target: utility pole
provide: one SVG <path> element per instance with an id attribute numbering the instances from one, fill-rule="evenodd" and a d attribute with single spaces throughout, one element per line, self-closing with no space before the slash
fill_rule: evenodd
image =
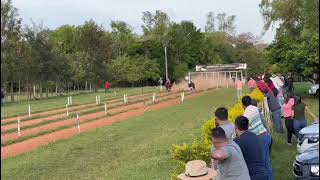
<path id="1" fill-rule="evenodd" d="M 165 54 L 165 61 L 166 75 L 166 81 L 168 78 L 168 72 L 167 59 L 167 53 L 166 44 L 164 48 Z"/>

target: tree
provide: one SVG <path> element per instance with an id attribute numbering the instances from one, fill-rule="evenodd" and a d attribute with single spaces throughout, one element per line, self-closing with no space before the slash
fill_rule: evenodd
<path id="1" fill-rule="evenodd" d="M 218 13 L 216 17 L 218 25 L 218 31 L 227 33 L 228 34 L 233 35 L 235 33 L 236 29 L 235 20 L 236 16 L 235 15 L 227 16 L 227 14 L 225 13 Z"/>
<path id="2" fill-rule="evenodd" d="M 86 80 L 87 79 L 94 83 L 94 91 L 96 92 L 98 88 L 98 84 L 102 84 L 105 80 L 109 78 L 108 75 L 107 63 L 110 62 L 111 53 L 110 48 L 111 50 L 111 40 L 108 35 L 107 37 L 102 26 L 97 25 L 93 20 L 85 21 L 84 25 L 77 27 L 76 36 L 77 37 L 75 41 L 76 43 L 76 50 L 85 54 L 85 58 L 82 58 L 83 62 L 80 63 L 85 67 Z"/>
<path id="3" fill-rule="evenodd" d="M 268 30 L 273 24 L 278 23 L 279 27 L 277 31 L 275 39 L 269 48 L 271 57 L 273 62 L 284 68 L 285 72 L 294 72 L 299 76 L 311 79 L 314 73 L 318 73 L 319 59 L 319 0 L 310 0 L 306 1 L 292 0 L 285 1 L 277 0 L 262 0 L 260 4 L 260 10 L 264 18 L 265 23 L 264 30 Z"/>
<path id="4" fill-rule="evenodd" d="M 205 32 L 211 32 L 209 33 L 214 32 L 215 32 L 215 19 L 214 12 L 211 11 L 207 14 L 206 19 L 207 17 L 205 28 Z"/>
<path id="5" fill-rule="evenodd" d="M 18 81 L 18 78 L 22 76 L 22 71 L 20 71 L 23 66 L 21 62 L 23 48 L 25 47 L 22 40 L 21 35 L 21 23 L 22 19 L 19 17 L 18 12 L 16 8 L 12 6 L 11 0 L 1 0 L 1 86 L 5 85 L 10 82 L 11 101 L 14 101 L 13 90 L 13 84 Z M 17 66 L 20 62 L 22 66 Z"/>
<path id="6" fill-rule="evenodd" d="M 154 61 L 144 57 L 139 56 L 132 58 L 126 56 L 122 56 L 112 61 L 109 68 L 110 68 L 114 79 L 113 80 L 120 84 L 124 85 L 128 84 L 135 85 L 140 84 L 149 80 L 156 81 L 160 76 L 159 64 Z"/>
<path id="7" fill-rule="evenodd" d="M 112 37 L 112 41 L 114 56 L 117 57 L 121 56 L 127 53 L 129 45 L 133 43 L 134 39 L 132 32 L 132 27 L 129 26 L 129 25 L 122 21 L 111 21 L 111 25 L 112 31 L 111 33 Z"/>

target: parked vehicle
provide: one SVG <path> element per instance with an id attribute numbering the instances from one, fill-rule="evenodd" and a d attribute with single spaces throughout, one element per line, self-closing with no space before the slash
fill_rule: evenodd
<path id="1" fill-rule="evenodd" d="M 300 154 L 306 151 L 309 151 L 315 149 L 319 149 L 319 124 L 317 123 L 306 127 L 300 130 L 298 140 L 297 146 L 297 150 L 298 154 Z"/>
<path id="2" fill-rule="evenodd" d="M 319 84 L 312 84 L 309 90 L 309 94 L 312 95 L 319 97 Z"/>
<path id="3" fill-rule="evenodd" d="M 308 151 L 301 154 L 297 155 L 295 160 L 293 164 L 293 173 L 294 175 L 296 180 L 318 180 L 319 178 L 319 148 L 317 151 L 316 149 L 314 150 Z"/>
<path id="4" fill-rule="evenodd" d="M 318 180 L 319 178 L 319 124 L 317 123 L 306 127 L 300 130 L 299 135 L 297 147 L 297 150 L 298 154 L 293 164 L 293 173 L 295 177 L 296 180 Z"/>

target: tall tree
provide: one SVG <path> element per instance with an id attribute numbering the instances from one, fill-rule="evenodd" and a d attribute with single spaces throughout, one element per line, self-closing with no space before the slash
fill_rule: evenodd
<path id="1" fill-rule="evenodd" d="M 210 11 L 206 16 L 206 19 L 205 32 L 215 32 L 215 17 L 214 12 Z"/>
<path id="2" fill-rule="evenodd" d="M 296 75 L 311 79 L 314 73 L 319 73 L 318 65 L 319 67 L 319 0 L 306 0 L 308 1 L 292 0 L 283 1 L 281 0 L 262 0 L 260 4 L 261 12 L 265 21 L 264 31 L 268 30 L 273 24 L 278 23 L 279 27 L 276 34 L 275 39 L 270 47 L 270 54 L 273 62 L 284 68 L 285 72 L 294 72 Z"/>
<path id="3" fill-rule="evenodd" d="M 129 45 L 133 43 L 134 39 L 132 31 L 132 27 L 129 26 L 129 25 L 122 21 L 111 21 L 111 26 L 112 30 L 111 35 L 112 33 L 112 42 L 114 54 L 115 57 L 119 57 L 127 53 Z"/>
<path id="4" fill-rule="evenodd" d="M 235 20 L 236 16 L 234 15 L 229 16 L 225 13 L 218 13 L 216 17 L 218 25 L 218 31 L 228 33 L 226 34 L 234 35 L 234 34 L 236 30 Z"/>

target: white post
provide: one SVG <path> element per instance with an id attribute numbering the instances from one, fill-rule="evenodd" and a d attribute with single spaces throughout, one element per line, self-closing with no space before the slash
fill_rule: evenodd
<path id="1" fill-rule="evenodd" d="M 191 81 L 191 76 L 190 72 L 188 72 L 189 80 L 189 84 Z"/>
<path id="2" fill-rule="evenodd" d="M 21 136 L 20 131 L 20 117 L 18 117 L 18 136 L 20 137 Z"/>
<path id="3" fill-rule="evenodd" d="M 216 84 L 216 88 L 218 88 L 218 81 L 219 81 L 217 77 L 216 80 L 217 78 Z"/>
<path id="4" fill-rule="evenodd" d="M 152 101 L 155 102 L 155 93 L 153 93 Z"/>
<path id="5" fill-rule="evenodd" d="M 185 101 L 184 100 L 184 92 L 182 92 L 181 95 L 181 102 Z"/>
<path id="6" fill-rule="evenodd" d="M 29 103 L 28 113 L 29 111 L 29 117 L 31 117 L 31 107 Z"/>
<path id="7" fill-rule="evenodd" d="M 79 114 L 77 114 L 77 123 L 78 133 L 80 133 L 80 127 L 79 118 Z"/>
<path id="8" fill-rule="evenodd" d="M 127 94 L 125 95 L 126 103 L 128 103 L 128 101 Z"/>
<path id="9" fill-rule="evenodd" d="M 126 103 L 126 97 L 125 93 L 123 97 L 124 103 Z"/>
<path id="10" fill-rule="evenodd" d="M 105 116 L 107 113 L 107 103 L 105 103 Z"/>
<path id="11" fill-rule="evenodd" d="M 66 115 L 69 116 L 68 108 L 68 104 L 66 104 Z"/>
<path id="12" fill-rule="evenodd" d="M 70 105 L 70 101 L 68 96 L 67 99 L 67 104 Z"/>
<path id="13" fill-rule="evenodd" d="M 34 98 L 36 95 L 36 89 L 34 84 L 33 88 L 34 92 Z"/>

